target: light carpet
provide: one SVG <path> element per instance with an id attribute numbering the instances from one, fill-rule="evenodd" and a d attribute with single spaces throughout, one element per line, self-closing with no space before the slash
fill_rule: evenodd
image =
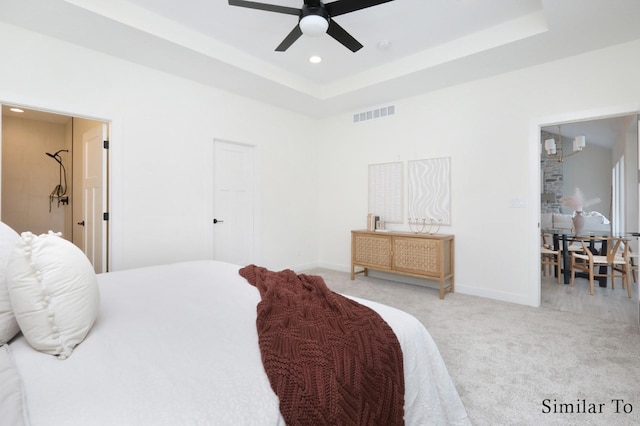
<path id="1" fill-rule="evenodd" d="M 430 332 L 437 344 L 473 424 L 480 425 L 640 425 L 640 331 L 637 325 L 594 319 L 583 315 L 531 307 L 456 293 L 447 293 L 444 300 L 438 299 L 438 291 L 432 288 L 361 276 L 351 281 L 348 273 L 318 268 L 303 272 L 322 276 L 330 288 L 337 292 L 379 302 L 404 310 L 419 319 Z"/>

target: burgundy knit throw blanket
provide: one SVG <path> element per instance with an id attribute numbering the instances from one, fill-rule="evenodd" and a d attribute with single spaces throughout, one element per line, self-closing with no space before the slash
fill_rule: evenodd
<path id="1" fill-rule="evenodd" d="M 404 384 L 402 350 L 393 330 L 374 310 L 329 290 L 321 277 L 295 273 L 290 270 L 275 272 L 253 265 L 240 269 L 240 274 L 259 290 L 262 299 L 257 306 L 257 328 L 263 364 L 271 385 L 280 402 L 280 412 L 288 426 L 351 425 L 404 425 Z"/>

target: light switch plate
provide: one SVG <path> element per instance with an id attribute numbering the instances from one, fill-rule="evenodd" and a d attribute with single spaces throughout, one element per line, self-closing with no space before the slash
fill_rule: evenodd
<path id="1" fill-rule="evenodd" d="M 509 198 L 508 203 L 510 208 L 525 208 L 526 204 L 524 199 L 520 197 L 511 197 L 513 198 Z"/>

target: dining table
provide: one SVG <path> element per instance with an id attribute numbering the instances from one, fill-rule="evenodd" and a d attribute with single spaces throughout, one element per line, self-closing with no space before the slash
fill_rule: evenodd
<path id="1" fill-rule="evenodd" d="M 628 232 L 616 233 L 608 231 L 599 231 L 585 230 L 577 234 L 574 229 L 566 228 L 545 228 L 541 232 L 553 235 L 553 248 L 556 252 L 562 247 L 562 271 L 564 284 L 570 284 L 571 275 L 570 260 L 570 252 L 569 248 L 571 243 L 588 240 L 588 248 L 593 254 L 606 253 L 607 247 L 607 237 L 617 237 L 629 240 L 633 237 L 639 237 L 640 233 L 636 232 Z M 596 277 L 599 287 L 607 287 L 607 279 L 606 274 L 608 266 L 603 264 L 598 272 L 605 276 Z M 576 276 L 589 278 L 582 273 L 576 273 Z"/>

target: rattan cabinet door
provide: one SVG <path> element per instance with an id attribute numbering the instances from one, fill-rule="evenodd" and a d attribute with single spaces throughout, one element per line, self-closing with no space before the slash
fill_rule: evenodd
<path id="1" fill-rule="evenodd" d="M 441 272 L 442 258 L 442 244 L 441 240 L 418 238 L 399 237 L 395 236 L 393 242 L 393 269 L 395 270 L 414 274 L 432 276 L 440 276 Z"/>
<path id="2" fill-rule="evenodd" d="M 391 236 L 381 235 L 357 234 L 353 234 L 353 263 L 363 266 L 368 266 L 380 269 L 391 269 Z"/>

